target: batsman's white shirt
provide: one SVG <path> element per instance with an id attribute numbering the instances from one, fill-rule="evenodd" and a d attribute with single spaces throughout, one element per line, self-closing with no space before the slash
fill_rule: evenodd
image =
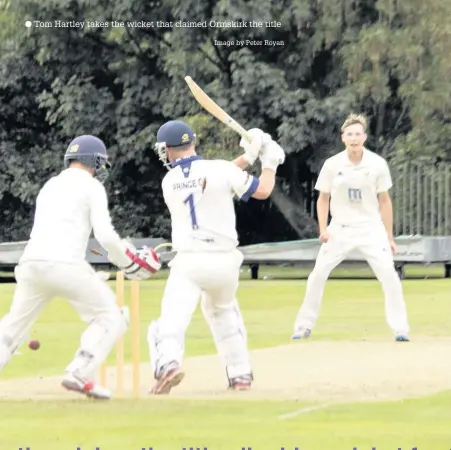
<path id="1" fill-rule="evenodd" d="M 107 195 L 104 186 L 87 172 L 77 168 L 68 168 L 46 182 L 38 194 L 33 227 L 26 247 L 20 261 L 41 260 L 70 263 L 79 263 L 85 261 L 87 247 L 92 229 L 97 240 L 107 251 L 119 251 L 122 247 L 121 239 L 113 227 L 108 207 Z"/>
<path id="2" fill-rule="evenodd" d="M 330 194 L 330 214 L 334 223 L 346 225 L 381 222 L 378 198 L 377 194 L 389 190 L 392 186 L 392 182 L 389 168 L 385 159 L 368 149 L 364 149 L 361 164 L 355 165 L 349 160 L 346 149 L 326 160 L 320 172 L 315 189 Z"/>
<path id="3" fill-rule="evenodd" d="M 200 299 L 203 312 L 226 370 L 229 379 L 250 374 L 252 370 L 247 349 L 247 335 L 240 309 L 236 298 L 243 255 L 237 248 L 238 243 L 234 199 L 248 200 L 257 189 L 260 181 L 230 162 L 222 160 L 204 160 L 196 155 L 186 158 L 182 158 L 172 163 L 172 168 L 163 179 L 162 186 L 165 201 L 171 214 L 172 226 L 172 242 L 177 254 L 170 263 L 170 271 L 162 301 L 160 317 L 149 325 L 148 337 L 151 365 L 154 373 L 158 374 L 165 364 L 176 361 L 181 367 L 184 356 L 186 332 Z"/>
<path id="4" fill-rule="evenodd" d="M 199 155 L 179 159 L 172 163 L 173 168 L 167 173 L 162 182 L 163 195 L 171 215 L 172 227 L 172 243 L 175 250 L 180 251 L 215 251 L 232 250 L 237 247 L 238 241 L 234 200 L 235 196 L 246 202 L 256 190 L 259 184 L 258 179 L 245 172 L 231 162 L 223 160 L 203 160 Z"/>

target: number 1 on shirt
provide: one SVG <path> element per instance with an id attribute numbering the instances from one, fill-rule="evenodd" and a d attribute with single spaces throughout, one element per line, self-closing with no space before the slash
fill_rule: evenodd
<path id="1" fill-rule="evenodd" d="M 194 229 L 198 229 L 197 219 L 195 209 L 194 199 L 194 195 L 191 193 L 184 201 L 184 203 L 188 205 L 190 209 L 190 213 L 192 228 Z"/>

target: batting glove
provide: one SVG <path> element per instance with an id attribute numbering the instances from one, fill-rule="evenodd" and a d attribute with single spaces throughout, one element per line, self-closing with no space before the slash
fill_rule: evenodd
<path id="1" fill-rule="evenodd" d="M 244 138 L 241 138 L 239 145 L 245 150 L 243 157 L 249 165 L 253 165 L 259 156 L 265 141 L 269 135 L 267 135 L 261 130 L 257 128 L 253 128 L 248 131 L 252 139 L 250 143 Z"/>
<path id="2" fill-rule="evenodd" d="M 281 146 L 275 141 L 271 140 L 270 142 L 265 144 L 263 149 L 259 157 L 261 163 L 262 169 L 268 169 L 272 170 L 276 172 L 279 165 L 283 164 L 285 160 L 285 153 Z"/>

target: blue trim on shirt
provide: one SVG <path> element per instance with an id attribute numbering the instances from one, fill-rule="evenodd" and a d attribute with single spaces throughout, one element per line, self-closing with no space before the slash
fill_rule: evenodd
<path id="1" fill-rule="evenodd" d="M 173 168 L 183 164 L 190 163 L 193 161 L 203 159 L 202 156 L 198 155 L 192 155 L 192 156 L 180 158 L 170 163 Z"/>
<path id="2" fill-rule="evenodd" d="M 188 178 L 190 174 L 191 163 L 196 160 L 202 159 L 203 158 L 199 155 L 193 155 L 188 157 L 180 158 L 172 162 L 171 163 L 172 168 L 179 166 L 181 166 L 180 167 L 185 178 Z"/>
<path id="3" fill-rule="evenodd" d="M 247 202 L 252 195 L 254 194 L 258 187 L 260 182 L 258 178 L 252 177 L 253 178 L 251 183 L 248 189 L 243 195 L 241 198 L 241 200 Z"/>

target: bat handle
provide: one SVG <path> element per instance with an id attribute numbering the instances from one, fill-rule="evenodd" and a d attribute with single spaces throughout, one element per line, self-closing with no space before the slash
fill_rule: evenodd
<path id="1" fill-rule="evenodd" d="M 240 135 L 245 139 L 250 143 L 251 143 L 252 139 L 251 135 L 246 131 L 243 131 L 245 132 Z"/>
<path id="2" fill-rule="evenodd" d="M 239 135 L 250 143 L 251 143 L 252 139 L 251 135 L 240 125 L 237 122 L 230 118 L 228 122 L 228 126 L 239 134 Z"/>

